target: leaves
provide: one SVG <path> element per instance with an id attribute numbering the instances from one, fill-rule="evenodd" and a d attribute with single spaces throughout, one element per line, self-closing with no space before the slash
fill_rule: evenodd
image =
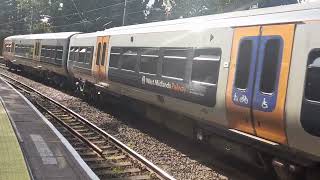
<path id="1" fill-rule="evenodd" d="M 47 32 L 74 31 L 90 32 L 103 30 L 110 27 L 122 26 L 124 6 L 125 0 L 60 0 L 2 0 L 5 2 L 0 2 L 0 7 L 3 11 L 0 14 L 0 36 L 4 34 L 21 34 Z M 125 25 L 137 24 L 158 21 L 206 15 L 247 9 L 255 5 L 258 7 L 267 7 L 294 3 L 298 0 L 127 0 L 125 21 Z"/>

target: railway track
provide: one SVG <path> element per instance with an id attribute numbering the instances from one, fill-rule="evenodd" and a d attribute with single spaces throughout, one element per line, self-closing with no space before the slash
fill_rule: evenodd
<path id="1" fill-rule="evenodd" d="M 61 132 L 83 159 L 97 175 L 101 179 L 137 180 L 152 179 L 163 179 L 170 180 L 174 178 L 128 147 L 112 136 L 90 122 L 71 110 L 36 90 L 16 80 L 1 73 L 0 76 L 9 83 L 25 95 L 56 127 Z"/>

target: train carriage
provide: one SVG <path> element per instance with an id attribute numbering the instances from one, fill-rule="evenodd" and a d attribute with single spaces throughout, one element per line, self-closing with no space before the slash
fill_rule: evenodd
<path id="1" fill-rule="evenodd" d="M 241 136 L 271 146 L 265 149 L 273 149 L 292 162 L 301 162 L 299 153 L 307 161 L 319 160 L 319 125 L 317 121 L 318 103 L 317 87 L 315 83 L 319 66 L 319 56 L 317 32 L 320 25 L 319 2 L 309 4 L 261 9 L 186 19 L 116 28 L 92 34 L 92 44 L 98 49 L 93 58 L 92 75 L 99 70 L 103 74 L 99 77 L 93 76 L 96 84 L 111 92 L 136 99 L 183 115 L 198 120 L 193 125 L 198 132 L 207 131 L 207 126 L 220 127 L 226 131 L 227 136 Z M 79 42 L 89 42 L 80 35 L 71 40 L 71 44 Z M 105 47 L 98 41 L 102 38 L 107 38 Z M 104 51 L 111 52 L 106 57 Z M 316 96 L 310 99 L 305 96 Z M 184 126 L 188 126 L 186 122 L 182 122 Z"/>
<path id="2" fill-rule="evenodd" d="M 12 47 L 14 47 L 11 57 L 7 59 L 10 60 L 8 64 L 9 66 L 19 68 L 29 68 L 36 69 L 42 72 L 54 73 L 55 74 L 66 77 L 67 75 L 67 68 L 66 64 L 67 60 L 69 44 L 69 38 L 77 32 L 66 32 L 64 33 L 52 33 L 40 34 L 24 35 L 12 36 L 5 39 L 5 43 L 7 41 L 12 42 Z"/>

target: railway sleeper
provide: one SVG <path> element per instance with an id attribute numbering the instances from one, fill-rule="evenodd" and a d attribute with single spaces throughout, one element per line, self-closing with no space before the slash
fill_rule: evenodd
<path id="1" fill-rule="evenodd" d="M 88 132 L 84 133 L 81 133 L 82 135 L 87 137 L 90 136 L 96 136 L 96 133 L 92 132 Z"/>
<path id="2" fill-rule="evenodd" d="M 142 171 L 138 168 L 123 169 L 119 168 L 115 168 L 111 170 L 100 170 L 96 171 L 96 174 L 99 176 L 110 176 L 122 174 L 125 174 L 138 173 Z"/>
<path id="3" fill-rule="evenodd" d="M 73 142 L 73 145 L 78 146 L 82 145 L 83 144 L 85 143 L 80 139 L 75 138 L 75 139 L 69 141 Z M 97 142 L 93 141 L 94 142 L 90 142 L 96 145 L 97 146 L 102 145 L 100 144 L 104 145 L 105 141 L 95 141 Z"/>
<path id="4" fill-rule="evenodd" d="M 125 155 L 118 155 L 116 156 L 104 157 L 103 159 L 102 157 L 96 158 L 83 158 L 84 160 L 85 161 L 89 163 L 92 163 L 103 162 L 107 160 L 121 160 L 129 158 Z"/>
<path id="5" fill-rule="evenodd" d="M 71 121 L 73 122 L 66 121 L 66 123 L 67 123 L 71 126 L 77 126 L 82 125 L 84 124 L 76 121 Z"/>
<path id="6" fill-rule="evenodd" d="M 128 161 L 124 161 L 122 162 L 107 162 L 102 164 L 100 163 L 101 164 L 98 163 L 90 165 L 91 168 L 94 169 L 102 169 L 106 168 L 121 167 L 132 166 L 132 163 Z"/>
<path id="7" fill-rule="evenodd" d="M 105 156 L 108 156 L 116 154 L 122 152 L 119 150 L 107 150 L 103 152 L 104 157 Z"/>
<path id="8" fill-rule="evenodd" d="M 76 121 L 74 117 L 64 117 L 63 119 L 65 122 L 72 123 L 79 122 L 77 121 Z"/>
<path id="9" fill-rule="evenodd" d="M 83 125 L 75 125 L 67 124 L 70 126 L 75 130 L 83 129 L 86 127 Z"/>
<path id="10" fill-rule="evenodd" d="M 91 141 L 96 140 L 102 140 L 102 138 L 98 136 L 91 136 L 87 137 L 84 137 L 87 139 Z"/>
<path id="11" fill-rule="evenodd" d="M 75 150 L 78 151 L 84 151 L 88 149 L 89 148 L 83 147 L 76 147 Z M 106 145 L 108 146 L 102 146 L 98 148 L 102 148 L 100 149 L 105 150 L 112 148 L 114 146 L 110 146 Z"/>
<path id="12" fill-rule="evenodd" d="M 152 177 L 148 175 L 138 175 L 136 176 L 123 177 L 119 178 L 109 178 L 109 180 L 147 180 L 152 179 Z"/>
<path id="13" fill-rule="evenodd" d="M 83 151 L 84 152 L 80 152 L 78 153 L 82 156 L 89 157 L 96 157 L 100 155 L 93 151 L 89 151 L 89 150 L 85 152 Z"/>
<path id="14" fill-rule="evenodd" d="M 93 140 L 92 143 L 97 145 L 101 144 L 105 144 L 107 142 L 104 140 Z"/>
<path id="15" fill-rule="evenodd" d="M 73 119 L 74 117 L 68 114 L 58 114 L 52 113 L 54 114 L 58 117 L 63 120 Z"/>
<path id="16" fill-rule="evenodd" d="M 81 133 L 86 133 L 90 132 L 90 129 L 81 129 L 77 130 L 77 132 L 83 134 Z"/>

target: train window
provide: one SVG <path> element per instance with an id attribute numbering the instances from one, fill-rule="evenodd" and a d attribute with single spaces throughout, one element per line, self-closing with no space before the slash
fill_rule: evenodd
<path id="1" fill-rule="evenodd" d="M 18 44 L 17 44 L 15 48 L 15 54 L 19 55 L 17 54 L 19 54 L 20 48 Z"/>
<path id="2" fill-rule="evenodd" d="M 146 48 L 141 50 L 141 57 L 140 68 L 140 72 L 152 74 L 156 74 L 157 72 L 157 63 L 159 59 L 159 49 L 153 48 Z"/>
<path id="3" fill-rule="evenodd" d="M 119 48 L 112 47 L 111 49 L 111 53 L 110 58 L 109 67 L 118 68 L 119 63 L 122 50 Z"/>
<path id="4" fill-rule="evenodd" d="M 194 81 L 208 83 L 212 84 L 216 84 L 218 80 L 219 71 L 220 63 L 221 49 L 218 49 L 211 48 L 207 49 L 196 49 L 192 63 L 192 73 L 191 80 Z"/>
<path id="5" fill-rule="evenodd" d="M 61 60 L 63 59 L 63 47 L 62 46 L 58 46 L 56 50 L 57 52 L 56 59 Z"/>
<path id="6" fill-rule="evenodd" d="M 74 55 L 75 47 L 71 47 L 70 50 L 69 57 L 69 61 L 74 61 Z"/>
<path id="7" fill-rule="evenodd" d="M 101 64 L 98 62 L 100 62 L 101 52 L 101 43 L 99 43 L 98 46 L 97 57 L 96 61 L 96 65 L 97 65 Z"/>
<path id="8" fill-rule="evenodd" d="M 85 61 L 86 64 L 91 64 L 93 53 L 94 49 L 93 51 L 94 48 L 92 47 L 88 47 L 87 50 Z"/>
<path id="9" fill-rule="evenodd" d="M 85 61 L 85 57 L 87 49 L 85 48 L 81 48 L 79 52 L 79 58 L 78 62 L 80 62 L 84 63 Z"/>
<path id="10" fill-rule="evenodd" d="M 166 49 L 164 52 L 163 64 L 162 69 L 162 75 L 170 77 L 178 78 L 183 79 L 185 78 L 185 66 L 186 68 L 188 50 L 186 49 Z"/>
<path id="11" fill-rule="evenodd" d="M 4 48 L 6 52 L 10 52 L 9 44 L 5 44 L 4 47 L 6 48 Z"/>
<path id="12" fill-rule="evenodd" d="M 79 47 L 75 47 L 73 54 L 73 59 L 74 61 L 78 61 L 79 55 Z"/>
<path id="13" fill-rule="evenodd" d="M 8 52 L 12 52 L 11 49 L 12 45 L 10 44 L 6 44 L 5 47 L 5 51 Z"/>
<path id="14" fill-rule="evenodd" d="M 318 51 L 314 51 L 310 53 L 309 58 L 307 69 L 306 81 L 305 86 L 305 98 L 312 101 L 316 101 L 320 102 L 320 78 L 320 50 Z"/>
<path id="15" fill-rule="evenodd" d="M 50 58 L 51 54 L 50 56 L 51 52 L 51 48 L 48 46 L 46 47 L 45 56 L 46 58 Z"/>
<path id="16" fill-rule="evenodd" d="M 103 66 L 104 66 L 106 57 L 106 49 L 107 51 L 106 47 L 107 49 L 106 43 L 103 43 L 102 57 L 101 64 Z"/>
<path id="17" fill-rule="evenodd" d="M 252 61 L 252 53 L 253 45 L 252 40 L 243 40 L 240 44 L 238 55 L 237 65 L 236 70 L 235 83 L 235 87 L 239 88 L 240 89 L 245 89 L 247 88 L 250 70 L 250 66 Z"/>
<path id="18" fill-rule="evenodd" d="M 138 56 L 137 49 L 133 48 L 126 48 L 125 47 L 124 52 L 122 55 L 121 64 L 122 62 L 121 68 L 127 70 L 135 71 L 135 69 L 137 62 Z"/>
<path id="19" fill-rule="evenodd" d="M 51 56 L 50 54 L 51 60 L 55 60 L 56 58 L 56 47 L 51 47 Z"/>
<path id="20" fill-rule="evenodd" d="M 260 91 L 266 93 L 273 93 L 275 89 L 276 82 L 278 69 L 279 61 L 279 51 L 281 47 L 280 46 L 280 39 L 270 39 L 266 44 L 264 52 L 263 67 L 260 84 Z"/>
<path id="21" fill-rule="evenodd" d="M 40 58 L 42 61 L 45 56 L 46 52 L 46 46 L 42 46 L 41 51 Z"/>

